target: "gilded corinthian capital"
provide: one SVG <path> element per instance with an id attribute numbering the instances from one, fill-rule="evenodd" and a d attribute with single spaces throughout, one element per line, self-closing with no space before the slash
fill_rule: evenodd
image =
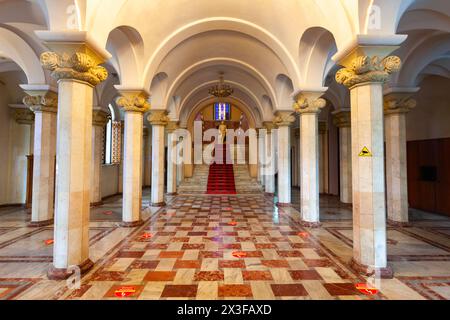
<path id="1" fill-rule="evenodd" d="M 415 99 L 411 98 L 413 94 L 411 93 L 392 93 L 384 96 L 384 111 L 386 115 L 400 113 L 406 113 L 415 108 L 417 104 L 417 102 Z"/>
<path id="2" fill-rule="evenodd" d="M 39 95 L 29 95 L 23 98 L 23 102 L 31 111 L 36 112 L 49 112 L 56 113 L 58 105 L 58 94 L 52 91 L 48 91 Z"/>
<path id="3" fill-rule="evenodd" d="M 399 71 L 401 66 L 401 59 L 396 56 L 389 56 L 383 59 L 377 56 L 369 57 L 371 56 L 358 56 L 352 60 L 351 66 L 348 68 L 341 68 L 336 74 L 336 81 L 341 84 L 350 87 L 363 83 L 371 82 L 382 83 L 386 82 L 391 74 Z"/>
<path id="4" fill-rule="evenodd" d="M 276 116 L 273 122 L 274 122 L 275 125 L 279 127 L 284 126 L 290 126 L 296 120 L 295 117 L 291 111 L 286 112 L 280 111 L 276 113 Z"/>
<path id="5" fill-rule="evenodd" d="M 163 110 L 152 110 L 148 118 L 148 120 L 151 124 L 152 125 L 160 125 L 165 126 L 168 124 L 169 120 L 168 115 L 167 117 L 167 112 Z"/>
<path id="6" fill-rule="evenodd" d="M 144 92 L 134 93 L 127 93 L 123 92 L 121 97 L 118 97 L 116 100 L 117 105 L 122 108 L 123 108 L 125 112 L 139 112 L 144 113 L 150 110 L 150 104 L 147 99 L 148 99 L 148 95 Z"/>
<path id="7" fill-rule="evenodd" d="M 296 112 L 301 114 L 308 113 L 319 113 L 326 105 L 326 100 L 325 100 L 321 98 L 310 98 L 305 95 L 301 94 L 299 94 L 293 107 L 295 111 Z"/>
<path id="8" fill-rule="evenodd" d="M 108 75 L 108 71 L 104 67 L 98 66 L 95 59 L 86 53 L 76 52 L 70 55 L 65 53 L 59 54 L 55 52 L 45 52 L 41 54 L 40 60 L 43 67 L 52 72 L 52 77 L 57 80 L 68 79 L 72 79 L 86 82 L 94 86 L 107 79 Z"/>

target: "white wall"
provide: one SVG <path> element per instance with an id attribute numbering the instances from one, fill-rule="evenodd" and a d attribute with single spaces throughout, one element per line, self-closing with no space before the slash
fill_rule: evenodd
<path id="1" fill-rule="evenodd" d="M 416 95 L 417 104 L 416 108 L 411 111 L 407 114 L 407 140 L 410 141 L 446 138 L 450 138 L 450 79 L 435 76 L 431 76 L 424 79 L 420 85 L 421 89 Z"/>

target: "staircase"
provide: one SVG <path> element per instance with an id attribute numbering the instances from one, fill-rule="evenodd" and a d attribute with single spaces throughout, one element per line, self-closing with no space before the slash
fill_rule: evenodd
<path id="1" fill-rule="evenodd" d="M 230 155 L 227 145 L 217 145 L 215 151 L 215 162 L 210 165 L 209 172 L 207 190 L 206 194 L 236 194 L 236 193 L 233 164 L 228 164 L 232 161 L 229 161 Z"/>

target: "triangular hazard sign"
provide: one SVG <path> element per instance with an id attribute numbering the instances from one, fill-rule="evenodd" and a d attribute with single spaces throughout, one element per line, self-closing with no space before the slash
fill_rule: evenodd
<path id="1" fill-rule="evenodd" d="M 372 154 L 367 147 L 364 147 L 361 152 L 360 151 L 359 157 L 372 157 Z"/>

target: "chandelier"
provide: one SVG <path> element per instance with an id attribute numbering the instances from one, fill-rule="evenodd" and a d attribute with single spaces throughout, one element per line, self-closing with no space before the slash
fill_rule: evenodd
<path id="1" fill-rule="evenodd" d="M 225 84 L 224 81 L 224 73 L 220 71 L 219 76 L 219 84 L 214 86 L 213 87 L 209 89 L 209 94 L 216 97 L 217 98 L 224 98 L 228 97 L 233 94 L 234 90 L 231 86 Z"/>

